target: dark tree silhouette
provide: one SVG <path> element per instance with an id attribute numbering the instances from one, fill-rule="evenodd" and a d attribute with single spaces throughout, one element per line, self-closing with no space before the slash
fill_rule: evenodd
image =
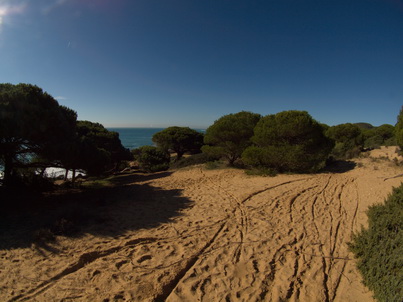
<path id="1" fill-rule="evenodd" d="M 403 150 L 403 105 L 402 107 L 399 114 L 397 118 L 397 123 L 395 127 L 395 135 L 397 143 L 401 150 Z"/>
<path id="2" fill-rule="evenodd" d="M 73 170 L 73 182 L 76 169 L 82 169 L 91 175 L 98 175 L 109 169 L 114 169 L 118 163 L 124 160 L 131 160 L 132 156 L 129 150 L 123 147 L 119 138 L 119 134 L 116 132 L 110 131 L 104 128 L 101 124 L 88 121 L 78 121 L 76 125 L 76 134 L 72 140 L 64 143 L 60 151 L 62 159 L 61 160 L 62 166 L 69 170 Z"/>
<path id="3" fill-rule="evenodd" d="M 76 113 L 72 110 L 60 105 L 54 98 L 35 85 L 25 84 L 0 84 L 0 160 L 4 167 L 4 184 L 8 185 L 14 178 L 18 176 L 17 168 L 22 168 L 32 166 L 44 166 L 57 157 L 55 146 L 59 145 L 73 137 L 74 133 L 76 118 Z M 46 162 L 32 162 L 33 157 L 37 157 Z"/>
<path id="4" fill-rule="evenodd" d="M 183 156 L 185 152 L 191 152 L 198 153 L 203 144 L 203 134 L 199 132 L 188 127 L 182 127 L 172 126 L 174 127 L 169 127 L 159 132 L 154 134 L 152 140 L 157 146 L 157 147 L 166 152 L 170 150 L 174 151 L 177 155 L 177 160 Z"/>

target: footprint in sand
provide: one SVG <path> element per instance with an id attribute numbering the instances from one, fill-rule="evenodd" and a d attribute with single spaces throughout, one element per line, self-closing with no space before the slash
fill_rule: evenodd
<path id="1" fill-rule="evenodd" d="M 124 260 L 123 261 L 117 262 L 115 265 L 117 269 L 121 269 L 119 268 L 123 266 L 123 265 L 128 263 L 130 261 Z"/>
<path id="2" fill-rule="evenodd" d="M 141 257 L 136 261 L 139 263 L 141 263 L 147 260 L 149 260 L 153 257 L 150 255 L 145 255 Z"/>

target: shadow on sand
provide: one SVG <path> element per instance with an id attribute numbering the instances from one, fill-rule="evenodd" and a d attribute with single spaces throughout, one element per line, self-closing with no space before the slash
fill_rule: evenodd
<path id="1" fill-rule="evenodd" d="M 323 172 L 340 173 L 345 173 L 354 169 L 357 165 L 355 162 L 351 161 L 350 161 L 336 160 L 338 161 L 333 161 L 326 166 L 323 170 Z"/>
<path id="2" fill-rule="evenodd" d="M 32 246 L 52 252 L 57 253 L 57 249 L 52 247 L 57 235 L 69 237 L 79 237 L 86 233 L 102 236 L 115 237 L 123 234 L 128 231 L 144 228 L 152 228 L 169 221 L 174 217 L 179 215 L 181 210 L 191 206 L 192 202 L 188 199 L 181 196 L 181 190 L 164 190 L 150 185 L 144 182 L 169 176 L 171 172 L 162 172 L 164 173 L 120 175 L 111 179 L 108 187 L 60 190 L 43 195 L 37 194 L 18 195 L 20 198 L 1 196 L 3 205 L 8 204 L 8 209 L 3 208 L 0 218 L 0 250 Z"/>

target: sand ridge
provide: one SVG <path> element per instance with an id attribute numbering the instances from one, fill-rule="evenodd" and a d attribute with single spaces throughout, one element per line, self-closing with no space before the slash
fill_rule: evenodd
<path id="1" fill-rule="evenodd" d="M 187 206 L 180 209 L 178 214 L 159 224 L 128 230 L 117 236 L 97 236 L 96 232 L 88 232 L 79 238 L 59 237 L 57 245 L 59 252 L 43 251 L 28 247 L 0 250 L 0 300 L 5 301 L 373 301 L 371 294 L 361 283 L 361 279 L 355 267 L 352 253 L 348 251 L 347 244 L 352 234 L 366 224 L 365 212 L 369 205 L 382 201 L 403 180 L 401 167 L 394 166 L 390 161 L 365 159 L 357 160 L 354 169 L 310 175 L 279 175 L 275 177 L 246 176 L 243 171 L 234 169 L 206 170 L 202 165 L 179 170 L 165 177 L 144 180 L 135 184 L 138 188 L 143 185 L 151 186 L 159 194 L 138 196 L 134 188 L 126 197 L 128 201 L 110 212 L 111 217 L 117 215 L 116 224 L 129 223 L 131 209 L 148 206 L 155 215 L 162 215 L 173 199 L 167 192 L 178 190 L 180 196 L 188 201 Z M 117 227 L 112 223 L 90 227 L 96 229 Z M 127 211 L 127 221 L 119 217 L 119 211 Z"/>

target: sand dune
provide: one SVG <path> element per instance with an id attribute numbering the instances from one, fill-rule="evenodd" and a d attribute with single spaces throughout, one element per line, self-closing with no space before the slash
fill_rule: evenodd
<path id="1" fill-rule="evenodd" d="M 373 301 L 371 294 L 361 283 L 361 279 L 355 267 L 353 256 L 348 250 L 347 245 L 352 233 L 367 223 L 365 212 L 369 205 L 382 201 L 403 180 L 401 168 L 393 165 L 390 161 L 365 158 L 356 161 L 357 167 L 339 167 L 338 171 L 311 175 L 281 175 L 274 177 L 247 176 L 243 171 L 231 169 L 207 170 L 202 166 L 179 170 L 163 177 L 145 179 L 126 185 L 125 199 L 117 208 L 107 209 L 111 222 L 86 227 L 85 234 L 78 238 L 59 237 L 54 246 L 58 253 L 50 249 L 38 250 L 35 246 L 4 249 L 0 250 L 0 301 L 7 301 Z M 187 203 L 167 219 L 147 225 L 148 214 L 165 216 L 177 198 L 184 198 Z M 141 194 L 142 185 L 153 188 L 154 194 Z M 106 228 L 113 234 L 113 228 L 125 229 L 115 236 L 107 236 Z"/>

